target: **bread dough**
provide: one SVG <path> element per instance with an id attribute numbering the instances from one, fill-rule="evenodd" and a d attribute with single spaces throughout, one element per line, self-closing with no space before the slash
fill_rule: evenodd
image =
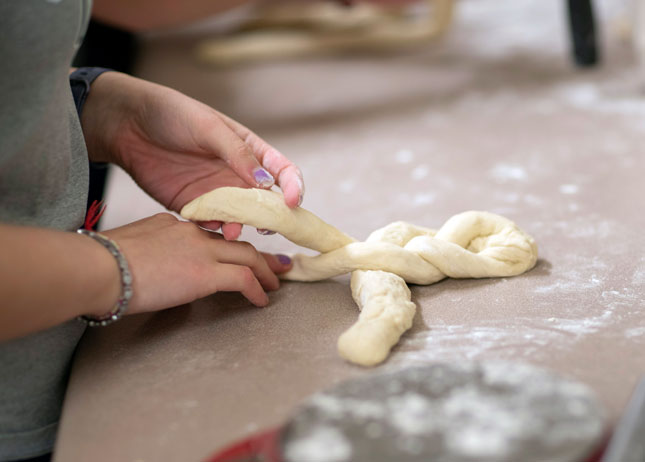
<path id="1" fill-rule="evenodd" d="M 196 57 L 203 63 L 219 66 L 231 65 L 266 59 L 284 58 L 343 53 L 354 51 L 368 51 L 381 52 L 407 46 L 422 45 L 444 34 L 452 22 L 454 0 L 426 0 L 426 9 L 419 14 L 411 14 L 408 8 L 392 6 L 386 8 L 365 4 L 354 5 L 350 8 L 330 2 L 294 2 L 284 5 L 268 4 L 259 6 L 256 17 L 243 24 L 239 30 L 223 36 L 214 37 L 201 42 L 196 49 Z"/>
<path id="2" fill-rule="evenodd" d="M 275 231 L 297 244 L 321 252 L 318 256 L 292 255 L 293 269 L 280 276 L 284 279 L 298 281 L 316 281 L 350 272 L 352 294 L 361 311 L 358 321 L 339 337 L 338 348 L 341 356 L 354 363 L 366 366 L 376 365 L 385 359 L 402 334 L 411 327 L 416 308 L 406 283 L 431 284 L 446 277 L 461 278 L 476 278 L 510 276 L 518 275 L 532 268 L 537 261 L 537 246 L 534 240 L 511 221 L 501 216 L 487 212 L 469 211 L 453 216 L 437 231 L 403 222 L 395 222 L 372 233 L 365 242 L 359 242 L 302 208 L 288 209 L 280 193 L 265 190 L 224 187 L 205 194 L 188 203 L 181 211 L 182 217 L 195 221 L 211 221 L 236 222 Z"/>

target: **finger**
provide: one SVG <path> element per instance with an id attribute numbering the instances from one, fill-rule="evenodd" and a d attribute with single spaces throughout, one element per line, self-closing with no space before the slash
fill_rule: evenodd
<path id="1" fill-rule="evenodd" d="M 198 144 L 204 149 L 214 153 L 226 161 L 231 169 L 250 186 L 267 189 L 274 185 L 275 181 L 273 176 L 264 168 L 261 165 L 251 149 L 239 135 L 234 132 L 224 120 L 219 123 L 210 124 L 208 130 L 200 130 L 199 132 L 203 138 L 197 140 Z"/>
<path id="2" fill-rule="evenodd" d="M 271 148 L 263 152 L 259 158 L 263 166 L 276 178 L 278 186 L 282 189 L 286 204 L 290 207 L 294 207 L 300 205 L 303 201 L 305 190 L 302 174 L 298 167 L 290 161 L 276 149 Z"/>
<path id="3" fill-rule="evenodd" d="M 292 262 L 291 258 L 285 255 L 281 254 L 274 255 L 266 253 L 261 253 L 262 256 L 266 261 L 270 269 L 276 274 L 280 274 L 284 273 L 288 271 L 292 268 Z"/>
<path id="4" fill-rule="evenodd" d="M 217 268 L 217 278 L 216 291 L 239 292 L 252 303 L 257 306 L 262 307 L 267 305 L 269 301 L 268 297 L 251 269 L 245 266 L 241 266 L 232 264 L 220 264 Z"/>
<path id="5" fill-rule="evenodd" d="M 221 228 L 222 228 L 222 234 L 224 235 L 225 239 L 229 241 L 233 241 L 239 238 L 242 229 L 242 225 L 238 223 L 224 223 Z"/>
<path id="6" fill-rule="evenodd" d="M 303 199 L 305 190 L 303 177 L 301 171 L 290 161 L 282 154 L 246 127 L 223 114 L 221 114 L 222 119 L 226 122 L 230 129 L 236 133 L 250 148 L 262 165 L 276 180 L 283 192 L 286 204 L 290 207 L 294 207 L 301 204 Z"/>
<path id="7" fill-rule="evenodd" d="M 252 270 L 255 276 L 260 282 L 263 288 L 267 290 L 277 290 L 280 284 L 278 279 L 274 272 L 270 268 L 268 263 L 252 245 L 246 242 L 223 242 L 217 249 L 216 257 L 219 262 L 247 266 Z"/>

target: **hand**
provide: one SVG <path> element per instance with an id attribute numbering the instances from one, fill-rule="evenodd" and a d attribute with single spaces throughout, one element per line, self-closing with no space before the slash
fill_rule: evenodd
<path id="1" fill-rule="evenodd" d="M 129 307 L 129 313 L 147 312 L 184 304 L 220 291 L 239 291 L 255 306 L 266 306 L 269 301 L 265 290 L 275 290 L 279 288 L 279 281 L 276 275 L 288 271 L 292 263 L 282 263 L 286 257 L 259 253 L 251 244 L 244 242 L 231 242 L 224 240 L 220 234 L 202 230 L 195 224 L 178 220 L 170 214 L 162 213 L 103 233 L 118 243 L 128 262 L 133 276 L 133 295 Z M 102 316 L 106 313 L 95 313 Z"/>
<path id="2" fill-rule="evenodd" d="M 304 186 L 301 171 L 284 156 L 244 126 L 204 104 L 171 89 L 115 72 L 100 75 L 93 84 L 82 113 L 82 125 L 92 160 L 113 162 L 123 167 L 146 192 L 170 210 L 179 211 L 187 202 L 215 188 L 227 186 L 270 188 L 275 182 L 282 189 L 287 206 L 294 207 L 302 201 Z M 239 236 L 242 226 L 238 224 L 226 224 L 221 227 L 226 239 L 234 239 Z M 217 229 L 219 222 L 205 224 L 209 229 Z"/>

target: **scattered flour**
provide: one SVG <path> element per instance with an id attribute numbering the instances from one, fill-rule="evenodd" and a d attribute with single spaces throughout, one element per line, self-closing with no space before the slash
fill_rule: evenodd
<path id="1" fill-rule="evenodd" d="M 397 429 L 401 433 L 409 435 L 422 435 L 430 432 L 437 427 L 436 419 L 433 415 L 433 410 L 431 405 L 427 398 L 414 392 L 407 392 L 401 395 L 396 395 L 388 398 L 386 405 L 391 411 L 389 423 Z"/>
<path id="2" fill-rule="evenodd" d="M 338 186 L 338 189 L 343 193 L 350 193 L 355 190 L 356 183 L 354 179 L 348 179 L 341 181 Z"/>
<path id="3" fill-rule="evenodd" d="M 414 195 L 412 200 L 412 204 L 415 206 L 421 206 L 433 203 L 435 201 L 436 195 L 436 194 L 430 192 L 427 192 L 423 193 L 419 193 Z"/>
<path id="4" fill-rule="evenodd" d="M 632 284 L 637 285 L 641 285 L 645 284 L 645 258 L 641 258 L 641 266 L 636 269 L 632 276 Z"/>
<path id="5" fill-rule="evenodd" d="M 568 220 L 559 220 L 553 221 L 547 224 L 539 223 L 535 224 L 536 228 L 542 226 L 549 228 L 544 231 L 548 234 L 552 234 L 556 233 L 562 235 L 562 237 L 575 240 L 583 238 L 588 239 L 604 239 L 617 234 L 617 227 L 621 225 L 612 221 L 599 219 L 587 216 L 575 216 Z M 614 242 L 612 249 L 617 249 L 619 243 Z"/>
<path id="6" fill-rule="evenodd" d="M 520 199 L 520 194 L 519 194 L 515 192 L 511 192 L 502 195 L 502 200 L 508 203 L 514 204 L 518 202 Z"/>
<path id="7" fill-rule="evenodd" d="M 411 172 L 411 178 L 414 180 L 420 180 L 426 178 L 429 172 L 429 170 L 428 166 L 422 164 L 414 168 Z"/>
<path id="8" fill-rule="evenodd" d="M 429 330 L 402 337 L 397 353 L 392 358 L 392 362 L 406 364 L 425 363 L 435 361 L 451 359 L 464 359 L 473 360 L 483 358 L 486 353 L 495 352 L 498 359 L 513 359 L 537 355 L 544 346 L 557 340 L 567 334 L 555 330 L 535 328 L 516 322 L 503 327 L 493 326 L 441 325 L 431 325 Z"/>
<path id="9" fill-rule="evenodd" d="M 577 185 L 573 184 L 562 184 L 559 189 L 562 194 L 565 194 L 570 195 L 578 193 L 579 189 Z"/>
<path id="10" fill-rule="evenodd" d="M 328 416 L 339 419 L 350 414 L 353 417 L 364 419 L 377 419 L 384 418 L 387 414 L 386 410 L 379 404 L 371 401 L 351 398 L 343 398 L 342 400 L 336 397 L 325 394 L 318 394 L 310 397 L 310 404 L 322 411 Z"/>
<path id="11" fill-rule="evenodd" d="M 259 426 L 256 422 L 249 422 L 245 427 L 245 432 L 250 433 L 248 434 L 253 433 L 258 431 L 260 427 Z"/>
<path id="12" fill-rule="evenodd" d="M 501 163 L 494 166 L 489 172 L 490 176 L 494 179 L 501 182 L 514 181 L 523 181 L 527 180 L 528 176 L 524 168 L 520 166 L 502 163 Z"/>
<path id="13" fill-rule="evenodd" d="M 598 287 L 604 282 L 595 275 L 591 275 L 589 279 L 577 280 L 558 280 L 551 284 L 545 286 L 541 286 L 534 289 L 534 292 L 538 294 L 545 294 L 555 292 L 565 293 L 566 292 L 579 292 Z"/>
<path id="14" fill-rule="evenodd" d="M 563 101 L 577 108 L 587 110 L 591 110 L 599 113 L 629 117 L 635 117 L 642 121 L 645 116 L 645 99 L 636 96 L 631 98 L 619 98 L 609 95 L 604 95 L 598 85 L 591 83 L 583 83 L 577 82 L 564 84 L 555 89 L 555 94 Z"/>
<path id="15" fill-rule="evenodd" d="M 535 292 L 535 305 L 553 309 L 553 293 L 558 293 L 558 309 L 562 315 L 551 317 L 544 317 L 541 311 L 537 311 L 535 317 L 518 317 L 509 319 L 502 326 L 495 320 L 484 322 L 477 326 L 456 324 L 444 324 L 430 325 L 429 329 L 402 337 L 398 351 L 393 357 L 393 362 L 405 364 L 423 363 L 451 359 L 481 359 L 492 354 L 501 359 L 539 358 L 547 346 L 554 346 L 565 351 L 585 336 L 615 326 L 623 320 L 640 315 L 645 309 L 645 301 L 640 298 L 637 290 L 629 287 L 613 290 L 603 290 L 605 275 L 600 272 L 589 277 L 584 273 L 570 273 L 566 274 L 570 279 L 540 287 Z M 625 336 L 630 338 L 645 335 L 645 326 L 625 330 Z M 587 303 L 579 303 L 580 294 L 592 292 L 595 303 L 591 306 Z M 596 262 L 592 259 L 586 264 L 593 271 L 600 271 L 603 262 Z M 468 301 L 458 300 L 462 304 Z"/>
<path id="16" fill-rule="evenodd" d="M 395 159 L 398 163 L 402 164 L 406 164 L 410 163 L 414 159 L 414 155 L 412 151 L 408 149 L 402 149 L 398 151 L 397 151 L 395 155 Z"/>
<path id="17" fill-rule="evenodd" d="M 626 338 L 631 338 L 645 336 L 645 326 L 643 327 L 631 328 L 624 331 L 624 334 Z"/>
<path id="18" fill-rule="evenodd" d="M 603 412 L 589 388 L 524 363 L 497 361 L 475 362 L 461 361 L 441 363 L 374 374 L 339 384 L 332 390 L 315 395 L 305 402 L 300 411 L 286 428 L 285 451 L 289 462 L 308 462 L 364 460 L 420 461 L 442 454 L 446 460 L 498 462 L 502 460 L 519 460 L 519 455 L 527 455 L 523 460 L 536 462 L 546 460 L 562 462 L 579 459 L 602 434 Z"/>
<path id="19" fill-rule="evenodd" d="M 520 415 L 502 407 L 494 400 L 485 400 L 472 389 L 468 389 L 455 393 L 444 404 L 443 408 L 449 417 L 458 421 L 467 416 L 471 422 L 460 431 L 450 433 L 446 444 L 452 451 L 473 457 L 491 456 L 505 454 L 511 446 L 511 441 L 528 430 L 527 423 L 535 423 L 526 415 Z M 490 415 L 495 415 L 495 419 L 490 419 Z"/>
<path id="20" fill-rule="evenodd" d="M 301 438 L 286 447 L 285 454 L 288 460 L 296 461 L 317 462 L 333 462 L 348 461 L 352 453 L 352 448 L 351 444 L 339 430 L 330 426 L 319 425 L 313 428 L 308 437 Z"/>

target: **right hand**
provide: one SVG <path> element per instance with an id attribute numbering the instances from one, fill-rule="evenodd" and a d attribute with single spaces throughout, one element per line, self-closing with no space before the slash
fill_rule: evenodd
<path id="1" fill-rule="evenodd" d="M 187 303 L 220 291 L 239 291 L 255 306 L 266 306 L 269 300 L 265 291 L 279 289 L 279 281 L 276 275 L 288 271 L 292 263 L 284 264 L 276 256 L 260 253 L 248 242 L 226 241 L 221 234 L 204 231 L 193 223 L 180 221 L 171 214 L 162 213 L 102 233 L 117 242 L 126 258 L 133 276 L 133 296 L 129 303 L 128 314 L 154 311 Z M 95 313 L 100 316 L 106 313 Z"/>
<path id="2" fill-rule="evenodd" d="M 83 110 L 81 121 L 90 156 L 93 161 L 113 162 L 123 167 L 145 192 L 170 210 L 179 212 L 186 203 L 211 190 L 226 186 L 269 189 L 275 184 L 282 190 L 286 205 L 294 209 L 301 202 L 304 192 L 304 182 L 299 168 L 276 149 L 242 124 L 206 105 L 172 89 L 116 72 L 107 72 L 96 78 Z M 201 225 L 214 231 L 221 226 L 223 235 L 230 240 L 236 239 L 240 234 L 243 225 L 234 223 L 205 222 Z"/>

